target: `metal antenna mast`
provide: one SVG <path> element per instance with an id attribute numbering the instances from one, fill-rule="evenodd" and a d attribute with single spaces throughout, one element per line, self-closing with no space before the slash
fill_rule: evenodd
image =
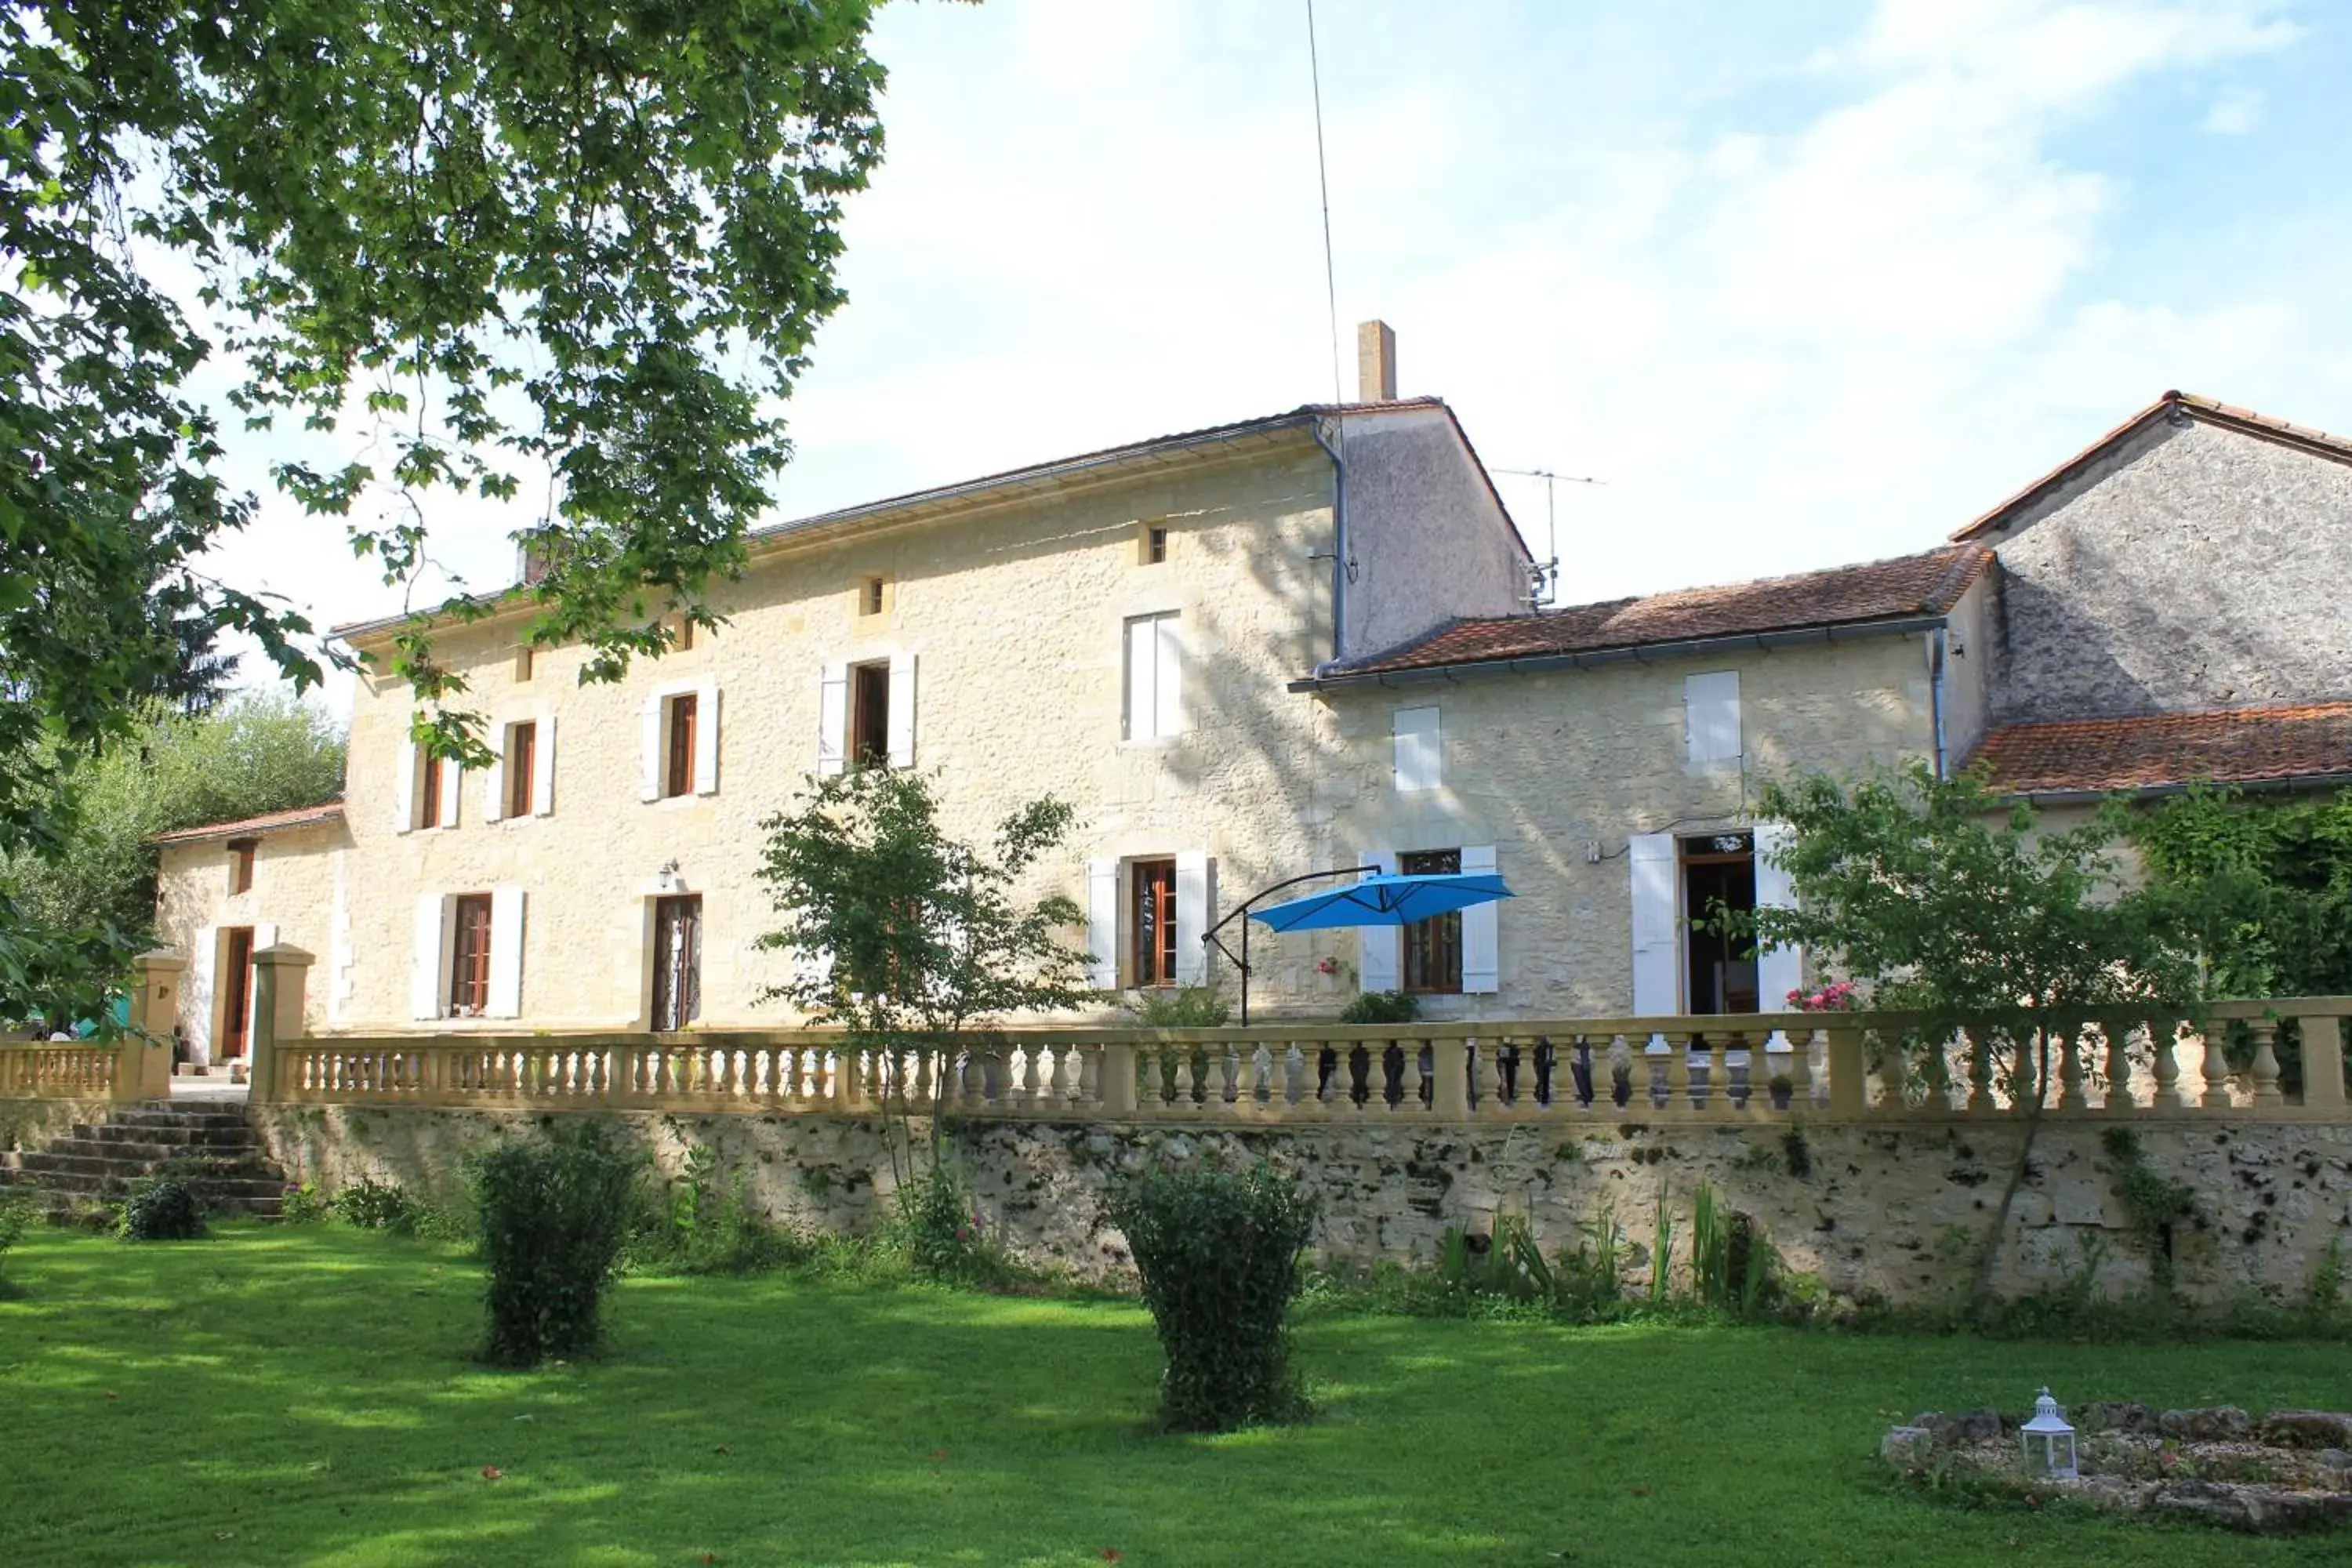
<path id="1" fill-rule="evenodd" d="M 1312 85 L 1324 246 L 1326 254 L 1327 289 L 1334 384 L 1334 404 L 1345 401 L 1341 373 L 1340 342 L 1336 304 L 1336 287 L 1330 225 L 1328 177 L 1319 92 L 1319 65 L 1316 42 L 1312 0 L 1305 0 L 1310 55 L 1310 79 Z"/>
<path id="2" fill-rule="evenodd" d="M 1559 483 L 1602 485 L 1607 481 L 1594 477 L 1562 476 L 1547 469 L 1515 469 L 1497 468 L 1491 472 L 1515 476 L 1538 478 L 1545 481 L 1547 501 L 1546 559 L 1536 566 L 1535 603 L 1543 604 L 1547 593 L 1556 589 L 1559 566 L 1557 549 L 1556 486 Z"/>

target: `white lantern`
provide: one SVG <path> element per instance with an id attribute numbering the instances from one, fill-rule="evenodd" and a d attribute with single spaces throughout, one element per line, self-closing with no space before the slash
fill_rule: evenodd
<path id="1" fill-rule="evenodd" d="M 2074 1479 L 2078 1475 L 2074 1428 L 2065 1422 L 2047 1386 L 2040 1391 L 2034 1415 L 2020 1429 L 2025 1467 L 2030 1475 L 2051 1479 Z"/>

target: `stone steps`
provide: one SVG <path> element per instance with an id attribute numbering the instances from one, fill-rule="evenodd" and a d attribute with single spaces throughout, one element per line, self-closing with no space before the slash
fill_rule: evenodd
<path id="1" fill-rule="evenodd" d="M 167 1172 L 187 1179 L 213 1212 L 275 1218 L 281 1213 L 285 1181 L 240 1111 L 162 1104 L 125 1107 L 100 1123 L 79 1124 L 38 1149 L 0 1153 L 0 1188 L 47 1194 L 58 1205 L 77 1199 L 120 1199 L 141 1179 Z"/>

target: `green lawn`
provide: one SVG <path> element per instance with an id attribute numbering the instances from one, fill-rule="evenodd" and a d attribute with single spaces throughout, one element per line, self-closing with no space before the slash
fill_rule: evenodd
<path id="1" fill-rule="evenodd" d="M 478 1334 L 478 1272 L 454 1249 L 332 1227 L 225 1228 L 209 1243 L 140 1247 L 37 1232 L 6 1262 L 18 1293 L 0 1304 L 0 1563 L 698 1563 L 1617 1564 L 2340 1563 L 2343 1541 L 2253 1542 L 2006 1510 L 1963 1510 L 1908 1496 L 1881 1476 L 1871 1455 L 1889 1416 L 1928 1405 L 2022 1405 L 2043 1379 L 2066 1397 L 2352 1406 L 2352 1367 L 2340 1345 L 2232 1343 L 2127 1349 L 1647 1327 L 1592 1330 L 1325 1316 L 1303 1326 L 1301 1352 L 1323 1415 L 1311 1426 L 1216 1439 L 1165 1438 L 1148 1430 L 1157 1356 L 1146 1317 L 1133 1306 L 854 1287 L 802 1279 L 625 1282 L 613 1300 L 608 1359 L 522 1375 L 486 1371 L 466 1357 Z"/>

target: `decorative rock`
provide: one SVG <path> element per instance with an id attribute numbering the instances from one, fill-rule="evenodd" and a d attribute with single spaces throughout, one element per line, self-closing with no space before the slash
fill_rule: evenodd
<path id="1" fill-rule="evenodd" d="M 2157 1416 L 2150 1407 L 2141 1403 L 2126 1401 L 2093 1401 L 2080 1405 L 2074 1411 L 2074 1421 L 2079 1431 L 2085 1434 L 2105 1431 L 2144 1433 L 2157 1430 Z"/>
<path id="2" fill-rule="evenodd" d="M 1940 1442 L 1952 1445 L 1999 1440 L 2003 1436 L 2004 1423 L 2001 1415 L 1996 1410 L 1980 1409 L 1955 1415 L 1930 1413 L 1920 1420 Z"/>
<path id="3" fill-rule="evenodd" d="M 2284 1447 L 2336 1449 L 2352 1445 L 2352 1414 L 2310 1410 L 2280 1410 L 2270 1413 L 2259 1426 L 2263 1441 Z"/>
<path id="4" fill-rule="evenodd" d="M 1882 1439 L 1881 1458 L 1886 1462 L 1906 1469 L 1917 1469 L 1925 1467 L 1930 1460 L 1937 1447 L 1936 1436 L 1928 1427 L 1917 1426 L 1898 1426 L 1889 1429 Z"/>
<path id="5" fill-rule="evenodd" d="M 2242 1407 L 2222 1406 L 2164 1411 L 2158 1418 L 2158 1428 L 2165 1434 L 2191 1441 L 2216 1441 L 2245 1439 L 2252 1432 L 2252 1420 Z"/>

